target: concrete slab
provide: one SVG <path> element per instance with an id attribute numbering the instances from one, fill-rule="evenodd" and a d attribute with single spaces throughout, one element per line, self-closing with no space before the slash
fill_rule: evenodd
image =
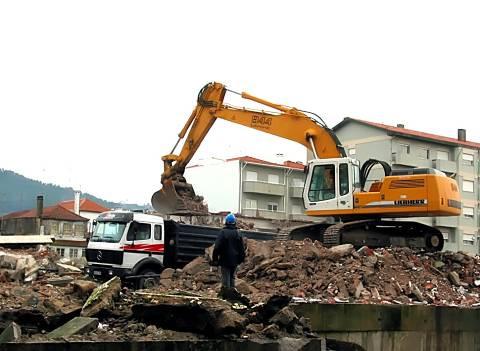
<path id="1" fill-rule="evenodd" d="M 17 341 L 21 336 L 21 327 L 17 324 L 15 322 L 11 322 L 4 330 L 0 335 L 0 343 L 4 343 Z"/>
<path id="2" fill-rule="evenodd" d="M 80 317 L 76 317 L 65 324 L 49 333 L 48 337 L 52 339 L 72 336 L 73 335 L 86 333 L 96 329 L 98 325 L 98 318 Z"/>

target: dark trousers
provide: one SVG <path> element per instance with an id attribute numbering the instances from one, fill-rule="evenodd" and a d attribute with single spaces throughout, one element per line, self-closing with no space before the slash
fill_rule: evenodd
<path id="1" fill-rule="evenodd" d="M 234 288 L 235 286 L 235 276 L 236 266 L 232 267 L 221 266 L 222 282 L 222 286 L 228 288 Z"/>

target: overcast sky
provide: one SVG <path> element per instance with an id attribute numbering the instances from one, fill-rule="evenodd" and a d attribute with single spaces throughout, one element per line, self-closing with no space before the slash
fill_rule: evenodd
<path id="1" fill-rule="evenodd" d="M 459 128 L 467 128 L 467 139 L 480 142 L 480 59 L 478 1 L 236 1 L 63 1 L 0 1 L 0 168 L 10 169 L 35 179 L 78 188 L 109 200 L 146 203 L 160 184 L 161 155 L 169 153 L 180 130 L 194 106 L 198 90 L 208 81 L 218 81 L 237 91 L 246 91 L 268 100 L 316 112 L 332 127 L 347 116 L 391 124 L 404 123 L 407 128 L 453 137 Z M 293 160 L 305 160 L 305 149 L 292 143 L 218 120 L 199 150 L 196 158 L 250 156 L 276 161 L 278 152 Z"/>

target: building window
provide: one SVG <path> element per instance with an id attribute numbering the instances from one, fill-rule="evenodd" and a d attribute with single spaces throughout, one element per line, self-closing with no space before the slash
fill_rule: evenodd
<path id="1" fill-rule="evenodd" d="M 279 178 L 279 176 L 277 175 L 272 174 L 268 174 L 268 183 L 278 184 L 280 183 Z"/>
<path id="2" fill-rule="evenodd" d="M 162 240 L 162 226 L 160 225 L 155 225 L 154 228 L 154 239 L 157 240 Z"/>
<path id="3" fill-rule="evenodd" d="M 82 249 L 82 257 L 86 257 L 86 249 Z"/>
<path id="4" fill-rule="evenodd" d="M 303 214 L 303 212 L 301 206 L 297 205 L 292 205 L 292 214 Z"/>
<path id="5" fill-rule="evenodd" d="M 56 248 L 56 250 L 57 254 L 61 257 L 65 257 L 65 249 L 63 248 Z"/>
<path id="6" fill-rule="evenodd" d="M 421 159 L 429 159 L 429 150 L 425 148 L 418 148 L 417 153 L 418 157 Z"/>
<path id="7" fill-rule="evenodd" d="M 75 226 L 75 234 L 79 236 L 84 236 L 85 232 L 85 224 L 81 223 L 76 223 Z"/>
<path id="8" fill-rule="evenodd" d="M 354 157 L 356 154 L 356 148 L 351 148 L 349 149 L 348 150 L 348 155 L 352 157 Z"/>
<path id="9" fill-rule="evenodd" d="M 257 200 L 247 199 L 246 198 L 245 204 L 245 208 L 248 209 L 257 209 Z"/>
<path id="10" fill-rule="evenodd" d="M 472 245 L 474 244 L 474 240 L 475 238 L 474 234 L 466 233 L 464 233 L 463 236 L 463 241 L 464 245 Z"/>
<path id="11" fill-rule="evenodd" d="M 267 209 L 269 211 L 274 211 L 274 212 L 278 211 L 278 203 L 276 203 L 270 202 L 269 204 L 268 202 Z"/>
<path id="12" fill-rule="evenodd" d="M 247 171 L 246 174 L 246 180 L 249 181 L 257 181 L 257 172 L 249 171 Z"/>
<path id="13" fill-rule="evenodd" d="M 472 207 L 463 207 L 463 215 L 466 217 L 470 218 L 474 218 L 474 208 Z"/>
<path id="14" fill-rule="evenodd" d="M 63 225 L 63 234 L 66 235 L 71 235 L 73 232 L 73 227 L 72 223 L 64 222 Z"/>
<path id="15" fill-rule="evenodd" d="M 449 152 L 445 151 L 437 150 L 436 153 L 436 159 L 441 160 L 449 160 Z"/>
<path id="16" fill-rule="evenodd" d="M 442 232 L 442 235 L 445 242 L 448 242 L 449 240 L 449 233 L 447 232 Z"/>
<path id="17" fill-rule="evenodd" d="M 474 162 L 474 156 L 470 154 L 464 153 L 462 154 L 463 164 L 466 165 L 473 166 Z"/>
<path id="18" fill-rule="evenodd" d="M 78 249 L 74 249 L 70 248 L 70 257 L 73 258 L 77 258 L 78 256 Z"/>
<path id="19" fill-rule="evenodd" d="M 399 153 L 402 154 L 410 154 L 410 145 L 406 144 L 399 144 Z"/>
<path id="20" fill-rule="evenodd" d="M 462 186 L 462 190 L 465 192 L 474 192 L 474 181 L 467 180 L 463 180 Z"/>

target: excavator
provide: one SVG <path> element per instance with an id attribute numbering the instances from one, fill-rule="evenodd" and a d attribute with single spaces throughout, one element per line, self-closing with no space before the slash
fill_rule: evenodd
<path id="1" fill-rule="evenodd" d="M 405 220 L 410 217 L 459 216 L 461 209 L 460 194 L 455 180 L 432 168 L 415 168 L 404 170 L 394 170 L 384 161 L 369 159 L 361 167 L 358 160 L 348 157 L 338 138 L 319 116 L 313 113 L 262 99 L 244 92 L 240 93 L 228 89 L 222 83 L 215 82 L 205 85 L 199 92 L 196 106 L 178 136 L 178 140 L 170 153 L 162 157 L 165 169 L 161 177 L 162 188 L 153 195 L 151 201 L 154 209 L 162 214 L 198 214 L 207 212 L 202 197 L 196 195 L 192 185 L 187 182 L 184 176 L 185 169 L 214 123 L 218 118 L 300 143 L 312 152 L 314 158 L 308 162 L 305 168 L 306 177 L 303 194 L 306 215 L 334 218 L 334 223 L 323 222 L 294 228 L 290 233 L 291 239 L 313 238 L 328 246 L 350 243 L 357 247 L 364 246 L 374 247 L 403 246 L 431 251 L 441 251 L 444 245 L 443 235 L 438 229 L 418 222 Z M 265 106 L 276 111 L 266 111 L 234 106 L 224 103 L 226 93 L 238 94 L 243 98 Z M 366 190 L 368 175 L 374 167 L 382 167 L 385 175 L 380 181 L 374 181 Z M 179 154 L 174 154 L 176 147 L 186 137 Z"/>

